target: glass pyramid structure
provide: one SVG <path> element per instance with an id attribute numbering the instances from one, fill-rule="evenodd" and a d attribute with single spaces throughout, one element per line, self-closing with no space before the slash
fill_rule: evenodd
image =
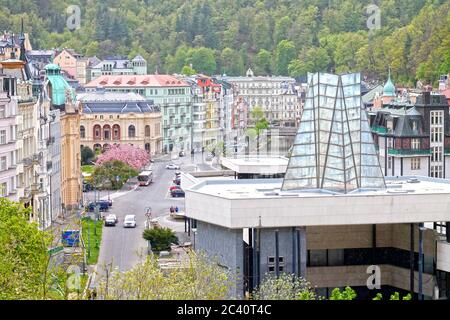
<path id="1" fill-rule="evenodd" d="M 308 75 L 308 90 L 303 113 L 282 187 L 282 191 L 321 189 L 342 193 L 346 193 L 360 189 L 384 189 L 386 186 L 371 132 L 366 113 L 362 107 L 360 88 L 360 74 L 333 75 L 329 74 L 317 73 Z"/>

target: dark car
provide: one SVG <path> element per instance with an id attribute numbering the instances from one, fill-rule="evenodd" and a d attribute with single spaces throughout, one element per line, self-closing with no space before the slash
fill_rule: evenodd
<path id="1" fill-rule="evenodd" d="M 185 192 L 181 189 L 175 189 L 171 191 L 171 196 L 174 197 L 185 197 Z"/>
<path id="2" fill-rule="evenodd" d="M 97 201 L 97 205 L 99 206 L 99 210 L 103 212 L 105 212 L 109 210 L 109 205 L 108 201 L 104 200 L 99 200 L 101 201 Z M 94 212 L 95 210 L 96 203 L 95 202 L 91 202 L 90 204 L 89 202 L 88 208 L 89 212 Z"/>
<path id="3" fill-rule="evenodd" d="M 181 180 L 177 178 L 173 180 L 173 182 L 174 184 L 179 186 L 181 184 Z"/>

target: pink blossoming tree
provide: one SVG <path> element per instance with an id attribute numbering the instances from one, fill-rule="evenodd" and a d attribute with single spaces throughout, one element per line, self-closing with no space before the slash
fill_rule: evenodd
<path id="1" fill-rule="evenodd" d="M 150 157 L 148 153 L 144 150 L 135 146 L 129 145 L 113 145 L 109 149 L 99 156 L 96 162 L 96 165 L 99 166 L 106 162 L 114 160 L 118 160 L 132 167 L 137 170 L 141 169 L 149 163 Z"/>

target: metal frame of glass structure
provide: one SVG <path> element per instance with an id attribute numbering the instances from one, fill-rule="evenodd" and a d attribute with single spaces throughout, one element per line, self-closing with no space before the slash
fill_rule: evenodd
<path id="1" fill-rule="evenodd" d="M 386 187 L 366 113 L 362 108 L 360 77 L 360 73 L 340 75 L 317 73 L 308 75 L 309 86 L 303 113 L 282 187 L 282 191 L 287 191 L 311 189 L 320 189 L 343 193 L 347 193 L 359 189 L 381 189 Z"/>

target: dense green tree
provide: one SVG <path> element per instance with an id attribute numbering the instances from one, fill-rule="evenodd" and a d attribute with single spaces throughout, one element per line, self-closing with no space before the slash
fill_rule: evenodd
<path id="1" fill-rule="evenodd" d="M 323 72 L 327 71 L 330 63 L 330 59 L 327 52 L 325 48 L 317 48 L 313 47 L 303 51 L 300 55 L 299 59 L 296 59 L 291 62 L 288 67 L 289 75 L 293 77 L 305 76 L 308 72 Z"/>
<path id="2" fill-rule="evenodd" d="M 95 156 L 95 154 L 93 150 L 86 146 L 82 146 L 81 149 L 81 165 L 90 165 L 93 160 L 94 160 Z"/>
<path id="3" fill-rule="evenodd" d="M 275 70 L 278 75 L 288 75 L 288 67 L 291 62 L 296 56 L 296 50 L 295 46 L 292 41 L 282 40 L 277 46 L 275 53 Z"/>
<path id="4" fill-rule="evenodd" d="M 367 3 L 357 0 L 326 1 L 322 0 L 277 1 L 273 0 L 246 1 L 240 0 L 195 0 L 187 2 L 183 0 L 164 1 L 116 0 L 93 1 L 69 0 L 53 1 L 13 0 L 0 0 L 0 6 L 5 9 L 0 12 L 0 29 L 17 33 L 20 29 L 20 19 L 24 17 L 26 30 L 35 49 L 71 47 L 83 54 L 103 57 L 107 55 L 139 53 L 148 60 L 149 72 L 179 72 L 192 61 L 193 68 L 201 72 L 215 74 L 225 71 L 230 74 L 237 74 L 250 67 L 260 74 L 295 74 L 308 63 L 301 61 L 293 61 L 312 48 L 324 48 L 330 60 L 327 71 L 361 71 L 371 79 L 385 80 L 389 65 L 398 83 L 410 84 L 418 80 L 435 84 L 441 73 L 449 73 L 449 23 L 450 0 L 381 0 L 375 2 L 381 10 L 381 29 L 367 31 Z M 65 9 L 73 3 L 81 7 L 81 29 L 74 31 L 67 30 Z M 225 64 L 222 55 L 229 56 L 233 53 L 226 49 L 234 50 L 239 56 L 238 67 Z M 287 52 L 283 41 L 289 41 L 296 49 L 294 54 L 282 55 Z M 205 55 L 204 47 L 211 51 Z"/>
<path id="5" fill-rule="evenodd" d="M 233 49 L 229 48 L 224 48 L 221 53 L 220 58 L 220 73 L 232 76 L 238 76 L 244 74 L 244 68 L 243 63 L 241 57 L 237 51 Z"/>
<path id="6" fill-rule="evenodd" d="M 186 61 L 187 63 L 191 64 L 194 69 L 201 73 L 208 74 L 215 74 L 217 65 L 216 62 L 215 54 L 214 50 L 203 47 L 198 48 L 194 48 L 190 49 L 187 53 L 188 57 Z"/>
<path id="7" fill-rule="evenodd" d="M 264 49 L 261 49 L 258 53 L 255 59 L 254 68 L 255 66 L 255 73 L 261 75 L 268 75 L 272 74 L 272 56 L 270 52 Z"/>
<path id="8" fill-rule="evenodd" d="M 4 198 L 0 198 L 0 300 L 9 299 L 42 299 L 45 294 L 46 288 L 45 274 L 47 274 L 49 256 L 47 251 L 51 243 L 51 235 L 39 230 L 37 225 L 33 223 L 29 223 L 29 218 L 30 210 L 25 208 L 20 204 L 12 202 Z"/>
<path id="9" fill-rule="evenodd" d="M 196 71 L 192 68 L 189 66 L 184 66 L 181 71 L 181 74 L 188 76 L 190 76 L 196 74 Z"/>

